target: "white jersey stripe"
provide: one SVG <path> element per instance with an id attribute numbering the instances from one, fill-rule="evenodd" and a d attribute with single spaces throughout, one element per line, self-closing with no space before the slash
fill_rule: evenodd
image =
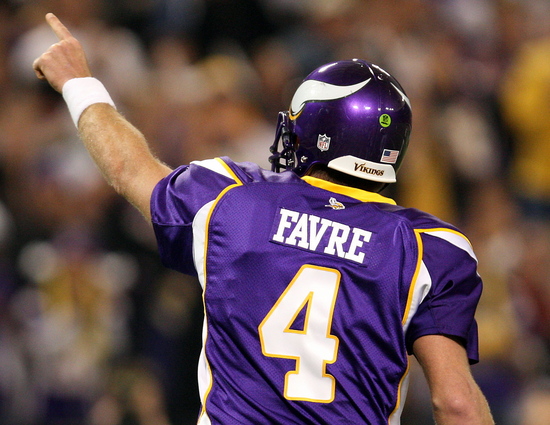
<path id="1" fill-rule="evenodd" d="M 404 332 L 406 332 L 411 321 L 419 306 L 422 302 L 428 293 L 431 288 L 432 284 L 432 280 L 430 276 L 429 272 L 423 260 L 420 265 L 420 269 L 413 289 L 412 299 L 409 310 L 407 313 L 403 327 Z"/>
<path id="2" fill-rule="evenodd" d="M 228 169 L 221 160 L 217 159 L 206 159 L 208 160 L 197 161 L 193 161 L 190 163 L 203 167 L 234 180 L 235 180 L 235 176 L 230 173 Z"/>
<path id="3" fill-rule="evenodd" d="M 435 229 L 431 230 L 421 231 L 424 233 L 440 238 L 465 251 L 477 262 L 477 258 L 469 241 L 466 237 L 459 233 L 451 230 L 441 229 Z"/>
<path id="4" fill-rule="evenodd" d="M 409 367 L 406 373 L 401 382 L 399 392 L 399 402 L 396 408 L 389 418 L 388 425 L 401 425 L 401 416 L 404 409 L 408 391 L 410 378 Z"/>
<path id="5" fill-rule="evenodd" d="M 207 235 L 209 222 L 212 211 L 217 201 L 230 189 L 241 184 L 221 159 L 217 159 L 210 161 L 201 161 L 199 165 L 205 164 L 207 168 L 227 176 L 237 182 L 227 187 L 219 194 L 218 198 L 208 203 L 201 207 L 195 216 L 192 227 L 193 231 L 193 259 L 197 273 L 198 279 L 203 290 L 203 302 L 204 308 L 204 292 L 206 288 L 207 271 L 206 268 L 206 251 L 208 242 Z M 208 336 L 207 316 L 205 310 L 202 337 L 202 348 L 199 359 L 198 366 L 198 379 L 199 393 L 202 406 L 202 410 L 199 418 L 198 425 L 210 425 L 211 422 L 205 409 L 207 398 L 213 383 L 213 379 L 205 348 Z"/>
<path id="6" fill-rule="evenodd" d="M 409 295 L 409 300 L 407 304 L 407 309 L 403 321 L 403 331 L 405 334 L 411 322 L 420 305 L 430 290 L 432 285 L 432 280 L 428 270 L 424 262 L 420 257 L 417 271 L 411 284 L 412 291 Z M 409 371 L 409 366 L 401 381 L 399 388 L 399 397 L 395 409 L 390 416 L 388 421 L 388 425 L 401 425 L 400 419 L 404 408 L 407 396 L 410 378 Z M 417 236 L 418 245 L 418 252 L 421 257 L 423 251 L 423 247 L 421 238 L 418 231 L 415 231 Z"/>
<path id="7" fill-rule="evenodd" d="M 205 256 L 206 230 L 207 224 L 211 210 L 215 201 L 211 201 L 203 206 L 197 213 L 193 221 L 192 227 L 193 229 L 193 258 L 199 281 L 204 291 L 205 283 Z"/>
<path id="8" fill-rule="evenodd" d="M 193 257 L 200 284 L 204 292 L 206 281 L 205 259 L 206 231 L 207 225 L 211 209 L 216 201 L 211 201 L 203 206 L 197 213 L 193 222 Z M 206 315 L 203 322 L 202 339 L 202 347 L 198 363 L 198 382 L 200 399 L 203 407 L 198 424 L 203 425 L 210 425 L 210 420 L 204 410 L 206 400 L 206 396 L 212 384 L 212 378 L 205 351 L 207 335 L 207 324 Z"/>

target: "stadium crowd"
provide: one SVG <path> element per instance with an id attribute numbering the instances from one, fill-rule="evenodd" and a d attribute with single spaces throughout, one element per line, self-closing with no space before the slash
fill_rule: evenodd
<path id="1" fill-rule="evenodd" d="M 106 184 L 82 147 L 62 98 L 34 76 L 31 62 L 56 40 L 44 21 L 45 12 L 54 11 L 85 46 L 94 75 L 106 85 L 118 107 L 147 137 L 159 157 L 171 166 L 221 155 L 266 166 L 278 111 L 287 109 L 291 94 L 307 72 L 328 61 L 360 57 L 390 70 L 403 85 L 413 104 L 414 125 L 410 148 L 396 186 L 384 193 L 403 205 L 423 209 L 457 225 L 469 236 L 477 254 L 485 291 L 478 310 L 481 362 L 472 369 L 491 406 L 498 425 L 548 425 L 550 421 L 550 25 L 550 3 L 546 0 L 71 0 L 4 0 L 0 1 L 0 322 L 0 423 L 7 425 L 185 425 L 197 422 L 196 360 L 200 349 L 202 306 L 199 286 L 193 279 L 165 269 L 159 261 L 151 227 Z M 424 425 L 432 422 L 426 387 L 413 363 L 413 378 L 403 424 Z"/>

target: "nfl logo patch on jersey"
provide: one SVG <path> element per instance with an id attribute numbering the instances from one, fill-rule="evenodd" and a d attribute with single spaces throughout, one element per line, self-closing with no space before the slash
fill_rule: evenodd
<path id="1" fill-rule="evenodd" d="M 318 136 L 317 147 L 322 151 L 326 151 L 328 150 L 330 146 L 330 140 L 332 139 L 325 134 L 324 135 L 320 135 Z"/>

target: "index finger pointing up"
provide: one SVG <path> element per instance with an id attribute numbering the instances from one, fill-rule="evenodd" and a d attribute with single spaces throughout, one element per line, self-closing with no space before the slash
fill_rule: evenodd
<path id="1" fill-rule="evenodd" d="M 46 16 L 46 20 L 52 29 L 59 39 L 61 41 L 72 37 L 72 34 L 70 32 L 53 13 L 48 13 Z"/>

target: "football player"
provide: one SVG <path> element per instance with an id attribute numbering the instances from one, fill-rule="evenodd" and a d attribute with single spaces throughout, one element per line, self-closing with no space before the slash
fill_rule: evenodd
<path id="1" fill-rule="evenodd" d="M 251 163 L 236 163 L 227 158 L 203 160 L 171 170 L 152 155 L 143 136 L 117 112 L 104 86 L 91 76 L 82 46 L 52 13 L 45 17 L 60 40 L 33 63 L 36 73 L 63 94 L 83 142 L 109 182 L 153 223 L 161 258 L 166 266 L 198 277 L 203 289 L 205 314 L 203 344 L 198 373 L 202 406 L 198 424 L 399 424 L 407 390 L 410 354 L 417 357 L 429 384 L 437 424 L 493 424 L 488 405 L 471 374 L 470 365 L 478 361 L 477 332 L 474 314 L 483 285 L 476 271 L 476 257 L 468 240 L 458 229 L 424 212 L 397 206 L 394 201 L 378 193 L 385 185 L 393 183 L 406 151 L 411 130 L 411 104 L 402 87 L 388 72 L 363 60 L 340 61 L 324 65 L 307 76 L 294 95 L 288 111 L 280 113 L 275 142 L 271 148 L 273 169 L 268 172 Z"/>

